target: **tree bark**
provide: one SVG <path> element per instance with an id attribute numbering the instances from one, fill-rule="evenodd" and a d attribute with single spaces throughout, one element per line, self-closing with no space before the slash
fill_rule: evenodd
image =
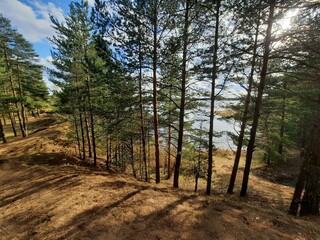
<path id="1" fill-rule="evenodd" d="M 26 137 L 26 133 L 24 128 L 20 113 L 20 110 L 17 102 L 15 102 L 15 105 L 17 109 L 17 113 L 19 122 L 20 129 L 23 137 Z M 4 53 L 6 65 L 8 72 L 11 68 L 7 52 L 6 46 L 4 44 Z M 15 90 L 13 81 L 12 76 L 10 73 L 8 79 L 10 84 L 13 97 L 16 98 L 16 92 Z"/>
<path id="2" fill-rule="evenodd" d="M 2 114 L 3 122 L 4 127 L 6 125 L 7 125 L 6 119 L 4 114 Z"/>
<path id="3" fill-rule="evenodd" d="M 263 58 L 262 68 L 260 76 L 260 82 L 258 88 L 258 95 L 257 95 L 252 125 L 250 133 L 250 137 L 247 149 L 246 160 L 240 196 L 245 196 L 247 193 L 248 183 L 252 158 L 255 146 L 255 139 L 258 126 L 259 119 L 262 100 L 266 79 L 270 51 L 271 37 L 275 5 L 275 0 L 270 0 L 269 3 L 270 7 L 268 19 L 268 23 L 266 32 L 265 43 L 265 47 L 264 51 Z"/>
<path id="4" fill-rule="evenodd" d="M 76 135 L 78 150 L 79 154 L 79 158 L 82 159 L 81 149 L 80 140 L 78 128 L 77 117 L 76 119 L 76 114 L 74 114 L 74 122 Z"/>
<path id="5" fill-rule="evenodd" d="M 189 38 L 188 34 L 189 24 L 189 10 L 190 1 L 186 0 L 185 3 L 184 27 L 183 32 L 183 50 L 182 69 L 181 92 L 180 106 L 179 121 L 178 137 L 177 152 L 174 173 L 174 178 L 173 187 L 178 188 L 179 186 L 179 181 L 180 169 L 182 153 L 183 137 L 184 126 L 185 104 L 186 87 L 187 73 L 187 58 L 188 44 Z"/>
<path id="6" fill-rule="evenodd" d="M 148 156 L 148 170 L 149 174 L 148 179 L 150 179 L 151 171 L 151 146 L 150 142 L 151 140 L 150 131 L 148 131 L 147 134 L 147 140 Z"/>
<path id="7" fill-rule="evenodd" d="M 145 132 L 144 113 L 143 103 L 142 90 L 142 58 L 141 41 L 139 41 L 139 98 L 140 118 L 140 127 L 141 131 L 142 157 L 144 165 L 145 171 L 145 181 L 148 181 L 148 172 L 147 165 L 146 146 L 146 136 Z"/>
<path id="8" fill-rule="evenodd" d="M 130 153 L 131 161 L 130 161 L 131 163 L 133 175 L 136 179 L 137 176 L 136 175 L 135 165 L 134 156 L 134 149 L 133 138 L 131 135 L 130 142 Z"/>
<path id="9" fill-rule="evenodd" d="M 213 153 L 213 141 L 214 123 L 214 119 L 215 97 L 215 89 L 217 74 L 217 57 L 218 47 L 219 31 L 220 9 L 220 0 L 216 0 L 216 9 L 215 30 L 214 45 L 213 60 L 212 65 L 213 63 L 212 74 L 211 90 L 210 109 L 209 130 L 209 137 L 208 156 L 208 160 L 207 181 L 206 194 L 209 195 L 211 194 L 212 176 Z"/>
<path id="10" fill-rule="evenodd" d="M 284 135 L 285 121 L 285 117 L 286 111 L 285 113 L 286 107 L 286 83 L 284 79 L 283 85 L 284 95 L 282 101 L 281 118 L 280 130 L 279 132 L 280 140 L 279 144 L 278 153 L 282 155 L 283 153 L 283 145 Z"/>
<path id="11" fill-rule="evenodd" d="M 155 151 L 156 179 L 156 183 L 160 183 L 160 160 L 159 139 L 158 120 L 157 103 L 157 63 L 158 59 L 157 48 L 157 44 L 158 21 L 157 16 L 158 18 L 158 1 L 154 0 L 153 3 L 154 4 L 153 9 L 153 58 L 152 56 L 153 67 L 152 72 L 153 70 L 153 105 L 154 125 L 154 129 L 155 147 Z"/>
<path id="12" fill-rule="evenodd" d="M 112 139 L 110 135 L 109 140 L 109 157 L 110 155 L 109 160 L 109 164 L 108 168 L 109 170 L 112 164 L 112 151 L 113 153 L 112 144 Z"/>
<path id="13" fill-rule="evenodd" d="M 169 111 L 169 118 L 168 116 L 169 120 L 168 133 L 168 144 L 167 142 L 168 146 L 166 147 L 168 147 L 168 151 L 167 168 L 167 179 L 170 179 L 171 175 L 171 111 Z M 170 93 L 170 99 L 171 97 L 171 91 Z"/>
<path id="14" fill-rule="evenodd" d="M 306 180 L 307 170 L 309 163 L 309 156 L 307 153 L 304 157 L 304 160 L 302 164 L 298 178 L 298 180 L 295 186 L 295 189 L 292 200 L 290 205 L 289 212 L 292 215 L 297 216 L 298 214 L 299 209 L 299 205 L 301 201 L 302 192 L 303 192 Z"/>
<path id="15" fill-rule="evenodd" d="M 17 137 L 17 133 L 15 125 L 15 120 L 13 115 L 10 111 L 9 114 L 9 116 L 11 124 L 12 129 L 15 137 Z"/>
<path id="16" fill-rule="evenodd" d="M 266 114 L 265 121 L 264 121 L 266 136 L 266 143 L 267 147 L 266 154 L 266 162 L 268 165 L 271 164 L 271 157 L 272 147 L 271 149 L 272 144 L 270 140 L 269 127 L 269 116 L 270 114 L 269 109 Z"/>
<path id="17" fill-rule="evenodd" d="M 89 126 L 87 116 L 87 112 L 85 109 L 84 115 L 85 125 L 86 131 L 86 135 L 88 144 L 88 148 L 89 158 L 93 157 L 92 156 L 91 142 L 90 138 L 90 134 L 89 131 L 90 133 Z"/>
<path id="18" fill-rule="evenodd" d="M 94 166 L 96 166 L 97 162 L 96 142 L 95 139 L 94 121 L 94 117 L 92 104 L 91 97 L 91 90 L 89 81 L 90 81 L 89 77 L 88 76 L 88 81 L 87 85 L 88 93 L 89 108 L 90 114 L 91 132 L 92 146 L 94 161 Z"/>
<path id="19" fill-rule="evenodd" d="M 311 163 L 308 170 L 309 170 L 305 187 L 305 190 L 301 205 L 300 216 L 310 215 L 314 215 L 319 214 L 320 192 L 320 166 L 315 164 Z"/>
<path id="20" fill-rule="evenodd" d="M 196 171 L 195 174 L 195 190 L 193 191 L 197 192 L 198 188 L 198 180 L 200 176 L 201 160 L 201 148 L 200 144 L 201 144 L 199 141 L 198 156 L 197 165 L 195 171 Z"/>
<path id="21" fill-rule="evenodd" d="M 81 111 L 81 109 L 79 114 L 80 126 L 81 137 L 82 147 L 82 156 L 83 158 L 81 159 L 86 160 L 86 154 L 85 139 L 84 132 L 83 119 L 83 115 Z"/>
<path id="22" fill-rule="evenodd" d="M 21 113 L 23 128 L 24 134 L 25 132 L 25 138 L 28 134 L 27 128 L 27 124 L 26 120 L 27 122 L 26 115 L 25 106 L 22 100 L 23 96 L 23 93 L 21 80 L 19 74 L 19 65 L 17 65 L 17 75 L 19 91 L 19 96 L 21 99 L 20 105 L 21 107 Z"/>
<path id="23" fill-rule="evenodd" d="M 7 142 L 4 130 L 2 122 L 2 119 L 0 119 L 0 138 L 2 138 L 3 143 L 7 143 Z"/>
<path id="24" fill-rule="evenodd" d="M 313 130 L 313 135 L 310 150 L 311 148 L 310 155 L 310 161 L 309 165 L 307 169 L 306 178 L 305 190 L 301 205 L 300 215 L 302 216 L 311 214 L 314 215 L 319 213 L 320 201 L 320 147 L 319 149 L 320 143 L 320 103 L 318 103 L 317 113 Z"/>
<path id="25" fill-rule="evenodd" d="M 259 10 L 258 19 L 256 25 L 255 38 L 254 40 L 253 53 L 250 73 L 248 81 L 248 88 L 246 97 L 245 102 L 244 111 L 241 122 L 241 126 L 238 141 L 236 153 L 233 167 L 227 192 L 228 193 L 233 193 L 236 177 L 240 160 L 245 132 L 249 111 L 250 102 L 253 83 L 254 71 L 256 66 L 257 54 L 257 49 L 260 23 L 261 5 L 261 1 L 259 4 Z"/>

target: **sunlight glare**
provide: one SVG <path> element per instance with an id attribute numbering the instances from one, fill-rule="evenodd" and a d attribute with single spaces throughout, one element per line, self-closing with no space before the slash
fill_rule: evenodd
<path id="1" fill-rule="evenodd" d="M 293 18 L 297 15 L 299 10 L 297 9 L 293 9 L 295 10 L 289 10 L 285 15 L 279 22 L 280 27 L 280 31 L 284 31 L 289 30 L 292 26 L 292 22 Z"/>

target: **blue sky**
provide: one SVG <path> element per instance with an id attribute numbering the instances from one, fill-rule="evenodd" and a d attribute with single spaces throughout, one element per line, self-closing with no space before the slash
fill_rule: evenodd
<path id="1" fill-rule="evenodd" d="M 64 17 L 68 12 L 70 0 L 0 0 L 0 12 L 11 21 L 11 25 L 19 31 L 27 40 L 33 44 L 35 50 L 39 56 L 41 64 L 50 68 L 50 61 L 51 57 L 50 50 L 52 47 L 47 39 L 55 33 L 51 26 L 51 22 L 49 18 L 49 14 L 55 16 L 59 21 L 63 21 Z M 89 0 L 89 5 L 93 6 L 94 0 Z M 44 77 L 47 81 L 47 76 L 45 73 Z M 49 83 L 49 87 L 51 87 Z"/>

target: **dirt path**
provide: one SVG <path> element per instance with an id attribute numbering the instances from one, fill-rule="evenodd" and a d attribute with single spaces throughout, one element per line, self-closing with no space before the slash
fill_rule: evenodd
<path id="1" fill-rule="evenodd" d="M 214 196 L 197 195 L 188 190 L 180 190 L 172 189 L 166 182 L 159 185 L 140 182 L 129 176 L 103 171 L 99 169 L 86 166 L 68 154 L 69 149 L 63 142 L 65 129 L 64 125 L 56 125 L 32 135 L 28 138 L 0 146 L 0 239 L 136 239 L 320 239 L 320 221 L 318 217 L 306 218 L 296 218 L 286 214 L 287 206 L 292 190 L 290 186 L 280 185 L 257 176 L 252 176 L 250 180 L 250 195 L 246 198 L 240 198 L 236 195 L 224 195 L 226 180 L 230 166 L 230 162 L 220 163 L 217 167 L 219 174 Z"/>

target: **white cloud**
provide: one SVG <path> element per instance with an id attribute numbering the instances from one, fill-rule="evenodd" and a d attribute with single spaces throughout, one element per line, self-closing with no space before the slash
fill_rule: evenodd
<path id="1" fill-rule="evenodd" d="M 52 56 L 47 56 L 46 58 L 42 57 L 39 58 L 39 63 L 43 66 L 49 68 L 53 69 L 51 68 L 53 68 L 52 60 Z"/>
<path id="2" fill-rule="evenodd" d="M 63 19 L 63 10 L 50 2 L 45 4 L 40 2 L 39 0 L 30 0 L 29 2 L 33 7 L 27 5 L 17 0 L 0 0 L 0 8 L 3 16 L 11 20 L 12 25 L 28 40 L 33 43 L 41 41 L 53 35 L 55 30 L 50 26 L 51 22 L 49 18 L 49 14 L 51 14 L 59 20 L 62 21 Z"/>
<path id="3" fill-rule="evenodd" d="M 52 57 L 50 56 L 46 56 L 48 57 L 40 57 L 39 60 L 39 64 L 40 64 L 46 68 L 55 69 L 54 65 L 52 63 Z M 44 68 L 43 74 L 43 78 L 46 84 L 50 91 L 51 91 L 57 88 L 56 87 L 50 80 L 49 82 L 49 77 L 48 73 Z"/>
<path id="4" fill-rule="evenodd" d="M 94 6 L 95 0 L 88 0 L 89 7 L 90 6 Z"/>
<path id="5" fill-rule="evenodd" d="M 63 10 L 60 8 L 55 6 L 52 2 L 47 2 L 49 3 L 45 4 L 38 0 L 29 0 L 29 1 L 34 7 L 35 11 L 39 17 L 41 17 L 49 21 L 50 21 L 49 16 L 49 14 L 54 16 L 55 17 L 60 21 L 64 21 L 64 19 Z"/>

